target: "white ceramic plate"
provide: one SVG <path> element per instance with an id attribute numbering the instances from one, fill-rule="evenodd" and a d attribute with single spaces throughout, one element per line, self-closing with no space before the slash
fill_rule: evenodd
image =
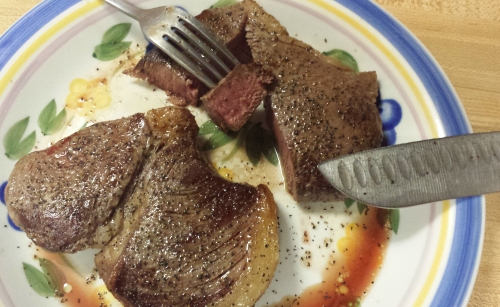
<path id="1" fill-rule="evenodd" d="M 376 70 L 378 75 L 382 102 L 381 106 L 385 132 L 389 141 L 398 143 L 470 132 L 470 128 L 457 96 L 438 65 L 411 33 L 374 3 L 362 0 L 267 0 L 259 2 L 293 34 L 323 52 L 337 48 L 346 51 L 355 58 L 361 71 Z M 116 61 L 104 63 L 91 56 L 96 45 L 101 43 L 103 33 L 113 25 L 132 22 L 132 28 L 125 40 L 146 46 L 137 24 L 124 15 L 96 0 L 46 0 L 23 17 L 0 38 L 0 136 L 4 145 L 0 150 L 13 156 L 23 151 L 5 141 L 8 131 L 18 122 L 17 130 L 25 130 L 22 137 L 28 144 L 30 135 L 34 130 L 35 148 L 45 148 L 51 142 L 78 129 L 85 120 L 75 115 L 71 127 L 43 136 L 36 119 L 53 98 L 59 112 L 64 106 L 71 81 L 77 78 L 92 79 L 117 66 Z M 361 306 L 426 306 L 466 306 L 477 272 L 481 251 L 484 227 L 484 197 L 472 197 L 401 210 L 399 232 L 391 238 L 384 262 L 374 284 L 361 302 Z M 0 297 L 6 307 L 35 306 L 58 306 L 60 299 L 42 297 L 30 288 L 23 271 L 23 262 L 37 266 L 38 262 L 32 257 L 38 250 L 8 219 L 6 206 L 0 208 Z M 305 287 L 320 281 L 320 274 L 295 260 L 283 251 L 288 247 L 306 246 L 294 241 L 294 236 L 308 227 L 304 219 L 321 213 L 321 206 L 306 213 L 294 207 L 294 203 L 286 194 L 278 191 L 276 195 L 280 209 L 282 233 L 281 241 L 281 264 L 278 268 L 276 279 L 257 305 L 261 306 L 279 301 L 284 295 L 297 294 Z M 113 105 L 99 112 L 96 120 L 115 118 L 166 104 L 164 94 L 124 76 L 115 76 L 111 90 Z M 212 4 L 215 0 L 158 1 L 134 1 L 144 7 L 169 4 L 179 4 L 195 15 Z M 92 251 L 68 257 L 82 275 L 92 273 Z M 3 191 L 15 161 L 2 154 L 0 158 L 0 200 L 4 203 Z M 340 223 L 344 209 L 340 202 L 330 214 Z M 295 214 L 293 219 L 283 222 L 291 213 Z M 94 289 L 101 289 L 97 280 Z"/>

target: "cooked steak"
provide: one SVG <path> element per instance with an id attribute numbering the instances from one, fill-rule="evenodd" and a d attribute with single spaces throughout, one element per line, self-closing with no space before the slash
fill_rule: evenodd
<path id="1" fill-rule="evenodd" d="M 178 64 L 166 56 L 163 52 L 156 48 L 152 48 L 139 62 L 135 67 L 124 71 L 124 73 L 134 77 L 146 80 L 151 84 L 167 92 L 170 96 L 169 101 L 178 106 L 189 106 L 187 105 L 197 106 L 200 96 L 207 92 L 206 86 Z"/>
<path id="2" fill-rule="evenodd" d="M 126 70 L 125 73 L 135 77 L 143 79 L 172 95 L 171 102 L 180 106 L 193 105 L 197 105 L 200 97 L 207 92 L 207 88 L 192 75 L 162 52 L 155 48 L 149 52 L 145 56 L 133 69 Z M 251 62 L 251 54 L 248 46 L 246 43 L 244 29 L 246 22 L 247 16 L 240 4 L 205 10 L 196 17 L 214 33 L 242 63 L 247 63 Z"/>
<path id="3" fill-rule="evenodd" d="M 288 189 L 297 201 L 338 200 L 344 197 L 323 178 L 317 168 L 318 163 L 330 158 L 380 146 L 382 139 L 382 129 L 381 120 L 375 103 L 378 93 L 378 86 L 375 72 L 361 73 L 357 74 L 315 50 L 310 46 L 289 36 L 285 28 L 272 16 L 267 13 L 252 0 L 244 0 L 243 5 L 249 17 L 246 28 L 248 41 L 255 62 L 262 65 L 267 65 L 272 69 L 275 79 L 269 90 L 269 95 L 265 105 L 270 123 L 278 143 L 278 149 Z"/>
<path id="4" fill-rule="evenodd" d="M 219 82 L 217 86 L 201 98 L 202 101 L 211 119 L 224 131 L 230 130 L 237 131 L 245 124 L 254 111 L 264 100 L 267 94 L 265 85 L 270 84 L 273 77 L 270 71 L 264 70 L 261 66 L 254 63 L 239 65 L 232 70 L 228 76 Z"/>
<path id="5" fill-rule="evenodd" d="M 252 58 L 251 51 L 246 41 L 245 28 L 248 17 L 243 7 L 239 2 L 228 6 L 206 9 L 195 17 L 211 30 L 228 48 L 238 59 L 242 63 L 248 63 L 252 62 Z"/>
<path id="6" fill-rule="evenodd" d="M 163 147 L 152 153 L 125 202 L 125 228 L 103 250 L 96 258 L 97 269 L 109 289 L 127 306 L 159 306 L 159 300 L 166 306 L 207 306 L 228 294 L 243 275 L 259 277 L 259 281 L 268 284 L 272 276 L 277 259 L 276 226 L 267 215 L 272 216 L 276 209 L 267 188 L 262 186 L 256 189 L 252 186 L 232 183 L 221 178 L 203 159 L 195 144 L 195 137 L 198 129 L 189 112 L 178 112 L 169 116 L 170 120 L 183 123 L 182 129 L 171 129 Z M 267 253 L 264 267 L 256 268 L 250 263 L 262 256 L 254 250 L 263 242 L 256 241 L 257 237 L 266 240 L 273 253 Z M 240 282 L 238 287 L 253 288 L 256 284 L 248 285 Z M 260 236 L 255 230 L 260 227 L 263 232 Z M 240 306 L 252 306 L 252 302 Z"/>
<path id="7" fill-rule="evenodd" d="M 106 244 L 115 234 L 120 223 L 120 216 L 117 212 L 117 207 L 124 192 L 144 159 L 150 136 L 150 131 L 143 114 L 139 114 L 116 121 L 98 123 L 82 130 L 58 142 L 48 149 L 31 153 L 18 161 L 9 179 L 5 196 L 9 213 L 15 223 L 22 228 L 35 244 L 51 251 L 73 252 Z"/>
<path id="8" fill-rule="evenodd" d="M 6 197 L 8 208 L 16 223 L 39 245 L 54 251 L 74 251 L 103 244 L 103 249 L 95 258 L 97 269 L 109 290 L 126 306 L 252 306 L 263 293 L 271 281 L 279 256 L 276 208 L 272 195 L 266 186 L 253 187 L 249 185 L 229 182 L 222 178 L 204 160 L 195 143 L 198 128 L 193 117 L 187 109 L 168 107 L 114 121 L 96 124 L 62 140 L 46 150 L 29 154 L 17 163 L 9 181 Z"/>

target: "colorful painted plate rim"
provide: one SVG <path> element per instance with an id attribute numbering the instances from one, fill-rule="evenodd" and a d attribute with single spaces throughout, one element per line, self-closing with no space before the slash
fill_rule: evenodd
<path id="1" fill-rule="evenodd" d="M 429 52 L 408 29 L 374 2 L 359 0 L 336 0 L 342 5 L 356 14 L 382 34 L 399 51 L 419 77 L 434 102 L 446 133 L 448 136 L 471 133 L 472 130 L 460 101 L 450 82 L 436 61 Z M 466 306 L 470 296 L 476 278 L 482 251 L 484 228 L 485 201 L 484 196 L 476 196 L 456 200 L 456 219 L 455 224 L 461 227 L 454 227 L 453 239 L 449 258 L 441 281 L 430 306 L 434 307 L 449 306 Z M 471 247 L 464 250 L 464 246 Z"/>
<path id="2" fill-rule="evenodd" d="M 394 45 L 416 72 L 434 102 L 447 135 L 463 134 L 472 132 L 467 118 L 460 101 L 450 82 L 436 61 L 415 36 L 394 18 L 373 2 L 358 0 L 337 0 L 344 6 L 355 13 L 375 28 Z M 471 294 L 477 273 L 482 250 L 484 231 L 484 221 L 485 205 L 484 196 L 478 196 L 458 199 L 456 203 L 456 218 L 454 230 L 450 255 L 441 281 L 430 306 L 434 307 L 443 306 L 466 306 Z M 471 248 L 464 249 L 464 245 Z"/>
<path id="3" fill-rule="evenodd" d="M 429 94 L 434 103 L 446 134 L 451 135 L 470 133 L 471 128 L 459 99 L 447 77 L 432 56 L 411 32 L 382 8 L 374 2 L 362 0 L 335 0 L 340 4 L 362 19 L 381 34 L 398 50 L 418 76 Z M 453 239 L 443 276 L 429 306 L 435 307 L 450 306 L 466 306 L 472 290 L 479 266 L 481 256 L 484 233 L 485 196 L 477 196 L 456 200 L 456 208 L 455 225 L 460 227 L 453 227 Z M 3 34 L 0 38 L 0 71 L 4 68 L 28 39 L 32 37 L 44 26 L 72 6 L 78 4 L 80 0 L 59 1 L 55 0 L 47 0 L 42 2 L 26 14 Z M 0 284 L 0 297 L 6 297 L 5 289 Z"/>

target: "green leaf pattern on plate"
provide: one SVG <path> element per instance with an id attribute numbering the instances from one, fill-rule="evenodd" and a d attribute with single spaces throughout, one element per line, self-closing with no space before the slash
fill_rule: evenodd
<path id="1" fill-rule="evenodd" d="M 273 134 L 268 130 L 261 127 L 260 126 L 262 138 L 261 149 L 262 153 L 267 160 L 268 161 L 275 166 L 277 166 L 279 162 L 277 151 Z"/>
<path id="2" fill-rule="evenodd" d="M 244 144 L 247 156 L 252 165 L 257 166 L 259 163 L 262 155 L 272 164 L 277 166 L 279 162 L 273 134 L 262 126 L 260 122 L 250 127 L 251 123 L 248 123 L 241 129 L 237 132 L 230 131 L 226 134 L 215 124 L 211 121 L 207 121 L 199 128 L 199 135 L 205 136 L 211 134 L 211 135 L 202 146 L 202 150 L 206 151 L 218 148 L 237 140 L 231 151 L 221 162 L 227 162 Z"/>
<path id="3" fill-rule="evenodd" d="M 5 150 L 5 154 L 9 159 L 18 160 L 30 152 L 33 148 L 36 142 L 36 132 L 32 131 L 29 135 L 24 138 L 22 138 L 25 133 L 29 123 L 30 117 L 28 116 L 15 123 L 7 132 L 3 139 L 3 143 Z M 57 106 L 55 101 L 53 98 L 41 112 L 38 117 L 38 125 L 43 135 L 51 135 L 59 131 L 63 128 L 66 121 L 67 115 L 66 109 L 64 108 L 57 114 Z"/>
<path id="4" fill-rule="evenodd" d="M 54 293 L 53 296 L 64 296 L 64 291 L 63 287 L 66 282 L 66 277 L 62 271 L 51 261 L 43 258 L 38 258 L 40 266 L 52 289 Z"/>
<path id="5" fill-rule="evenodd" d="M 107 30 L 104 34 L 102 39 L 101 44 L 105 44 L 121 42 L 126 36 L 129 32 L 131 27 L 131 23 L 122 23 L 114 26 Z"/>
<path id="6" fill-rule="evenodd" d="M 5 149 L 5 154 L 9 159 L 16 160 L 22 157 L 31 151 L 35 144 L 36 140 L 36 135 L 35 130 L 22 140 L 22 138 L 26 130 L 29 123 L 29 116 L 23 119 L 18 121 L 8 130 L 3 140 L 3 144 Z"/>
<path id="7" fill-rule="evenodd" d="M 219 0 L 209 8 L 214 8 L 228 6 L 237 3 L 237 1 L 235 0 Z"/>
<path id="8" fill-rule="evenodd" d="M 65 107 L 59 114 L 56 114 L 57 108 L 54 98 L 47 105 L 40 114 L 38 118 L 38 124 L 41 130 L 42 134 L 46 135 L 50 135 L 60 131 L 63 127 L 66 120 L 66 111 Z"/>
<path id="9" fill-rule="evenodd" d="M 238 133 L 237 140 L 229 154 L 222 160 L 222 163 L 224 163 L 231 159 L 243 145 L 244 142 L 246 138 L 248 131 L 249 126 L 246 123 Z"/>
<path id="10" fill-rule="evenodd" d="M 389 219 L 389 225 L 392 231 L 396 234 L 397 234 L 399 229 L 400 215 L 400 210 L 398 209 L 385 209 L 383 215 L 381 215 L 379 222 L 382 227 Z M 357 207 L 359 214 L 362 214 L 368 206 L 365 204 L 360 202 L 356 202 L 355 200 L 348 198 L 344 199 L 344 203 L 347 209 L 349 209 L 355 202 L 357 205 Z"/>
<path id="11" fill-rule="evenodd" d="M 348 209 L 353 205 L 355 201 L 353 199 L 347 198 L 344 201 L 344 203 L 347 209 Z"/>
<path id="12" fill-rule="evenodd" d="M 277 166 L 279 162 L 275 144 L 274 138 L 271 132 L 261 126 L 261 122 L 252 127 L 247 136 L 246 143 L 246 150 L 248 158 L 255 167 L 259 162 L 262 155 L 266 158 L 267 161 L 276 166 Z"/>
<path id="13" fill-rule="evenodd" d="M 204 144 L 202 148 L 203 151 L 213 150 L 223 146 L 231 142 L 236 138 L 237 134 L 238 133 L 230 132 L 227 134 L 220 130 L 217 130 L 216 132 L 212 134 Z"/>
<path id="14" fill-rule="evenodd" d="M 357 206 L 359 214 L 362 214 L 363 212 L 367 207 L 367 205 L 363 203 L 359 202 L 357 202 Z"/>
<path id="15" fill-rule="evenodd" d="M 131 23 L 120 23 L 112 27 L 105 32 L 101 41 L 101 44 L 97 45 L 94 49 L 93 57 L 94 57 L 101 61 L 109 61 L 117 58 L 131 46 L 131 42 L 122 41 L 127 35 L 130 31 Z"/>
<path id="16" fill-rule="evenodd" d="M 352 55 L 345 51 L 340 49 L 332 49 L 332 50 L 322 53 L 327 56 L 340 61 L 343 64 L 350 68 L 355 72 L 358 74 L 359 70 L 357 62 Z"/>
<path id="17" fill-rule="evenodd" d="M 28 282 L 33 289 L 41 296 L 50 297 L 58 296 L 62 297 L 64 295 L 64 291 L 63 287 L 66 282 L 66 277 L 62 271 L 51 261 L 43 258 L 39 258 L 39 264 L 42 269 L 40 270 L 33 266 L 27 263 L 23 262 L 23 269 Z"/>
<path id="18" fill-rule="evenodd" d="M 391 228 L 395 234 L 397 234 L 399 229 L 400 217 L 400 210 L 398 209 L 391 209 L 390 212 L 389 220 Z"/>
<path id="19" fill-rule="evenodd" d="M 51 282 L 47 276 L 42 271 L 31 265 L 27 263 L 23 262 L 23 269 L 28 282 L 31 288 L 36 291 L 39 295 L 47 297 L 55 296 L 55 289 L 52 287 Z"/>
<path id="20" fill-rule="evenodd" d="M 206 122 L 199 127 L 199 135 L 205 135 L 212 134 L 220 130 L 218 126 L 210 120 Z"/>
<path id="21" fill-rule="evenodd" d="M 261 152 L 261 140 L 259 137 L 259 131 L 260 123 L 258 123 L 251 128 L 248 133 L 245 140 L 246 145 L 245 147 L 247 156 L 252 165 L 256 166 L 260 162 Z"/>

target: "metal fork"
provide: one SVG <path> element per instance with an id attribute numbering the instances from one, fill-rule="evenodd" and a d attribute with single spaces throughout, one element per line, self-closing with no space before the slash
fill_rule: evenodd
<path id="1" fill-rule="evenodd" d="M 138 21 L 144 34 L 148 40 L 210 88 L 214 88 L 221 79 L 230 72 L 232 68 L 240 63 L 221 41 L 220 42 L 210 30 L 190 14 L 179 8 L 171 6 L 159 7 L 151 9 L 141 9 L 123 0 L 104 0 L 109 4 L 115 7 Z"/>

